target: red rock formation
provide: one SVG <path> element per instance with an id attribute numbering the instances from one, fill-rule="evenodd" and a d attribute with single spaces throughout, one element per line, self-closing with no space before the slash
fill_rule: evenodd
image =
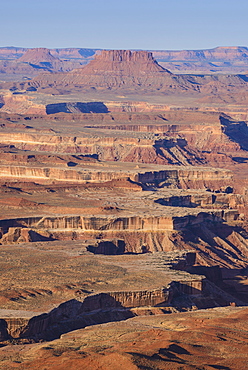
<path id="1" fill-rule="evenodd" d="M 164 90 L 170 86 L 171 89 L 176 88 L 180 91 L 187 89 L 195 90 L 194 86 L 184 77 L 173 76 L 170 72 L 159 65 L 153 58 L 151 53 L 143 51 L 133 51 L 121 50 L 107 51 L 105 50 L 86 66 L 83 68 L 73 70 L 69 73 L 59 74 L 42 74 L 31 81 L 28 85 L 36 87 L 56 86 L 65 87 L 72 90 L 75 86 L 83 86 L 87 88 L 92 87 L 115 88 L 146 87 L 151 89 L 155 89 L 162 86 Z"/>
<path id="2" fill-rule="evenodd" d="M 52 63 L 56 62 L 60 62 L 60 59 L 54 56 L 50 53 L 49 49 L 43 48 L 36 48 L 32 49 L 29 49 L 23 56 L 19 58 L 19 61 L 23 62 L 30 63 L 37 65 L 44 63 L 52 64 Z"/>
<path id="3" fill-rule="evenodd" d="M 200 276 L 196 276 L 187 280 L 173 282 L 166 287 L 151 290 L 106 292 L 87 296 L 82 302 L 74 299 L 63 303 L 59 306 L 48 313 L 32 317 L 29 321 L 25 318 L 9 318 L 5 319 L 9 335 L 13 338 L 46 339 L 54 339 L 65 332 L 100 323 L 111 321 L 120 321 L 134 316 L 134 313 L 139 316 L 139 308 L 143 307 L 152 309 L 157 306 L 162 308 L 158 313 L 163 312 L 163 308 L 169 312 L 173 309 L 173 304 L 177 302 L 180 296 L 182 303 L 182 307 L 192 309 L 194 299 L 199 302 L 200 300 L 204 301 L 204 294 L 208 296 L 211 288 L 212 298 L 221 301 L 225 302 L 225 298 L 229 304 L 230 299 L 235 301 L 235 298 L 227 294 Z M 181 307 L 178 307 L 179 312 Z M 143 314 L 141 309 L 141 315 Z"/>
<path id="4" fill-rule="evenodd" d="M 80 66 L 82 63 L 75 61 L 63 61 L 59 59 L 56 55 L 52 55 L 49 49 L 43 48 L 36 48 L 32 49 L 22 49 L 26 52 L 22 55 L 15 53 L 14 56 L 20 56 L 20 58 L 12 60 L 0 60 L 0 74 L 16 74 L 29 75 L 37 75 L 41 71 L 54 71 L 58 72 L 63 71 L 68 71 Z"/>
<path id="5" fill-rule="evenodd" d="M 38 88 L 46 88 L 49 86 L 68 91 L 93 88 L 98 89 L 120 89 L 125 90 L 130 89 L 140 91 L 154 91 L 169 94 L 185 94 L 189 93 L 198 96 L 200 92 L 205 95 L 228 94 L 228 86 L 232 85 L 237 93 L 245 93 L 248 89 L 247 81 L 241 76 L 222 75 L 214 76 L 191 76 L 175 75 L 156 63 L 151 53 L 142 51 L 133 52 L 124 50 L 116 50 L 108 51 L 104 50 L 100 55 L 96 55 L 95 59 L 83 68 L 76 69 L 68 73 L 60 74 L 41 74 L 26 84 L 26 87 L 31 86 Z"/>
<path id="6" fill-rule="evenodd" d="M 100 54 L 95 56 L 95 59 L 82 69 L 76 71 L 85 74 L 91 75 L 103 73 L 107 75 L 112 75 L 113 73 L 117 75 L 124 76 L 135 76 L 149 73 L 164 72 L 170 75 L 170 72 L 166 70 L 157 63 L 154 59 L 151 52 L 141 51 L 119 50 L 103 50 Z"/>

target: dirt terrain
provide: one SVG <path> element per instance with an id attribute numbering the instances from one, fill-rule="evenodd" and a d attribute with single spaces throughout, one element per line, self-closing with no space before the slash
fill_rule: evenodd
<path id="1" fill-rule="evenodd" d="M 0 369 L 32 369 L 37 366 L 42 369 L 61 369 L 87 367 L 93 369 L 243 369 L 247 361 L 247 332 L 246 327 L 248 296 L 248 237 L 247 182 L 248 138 L 246 98 L 247 81 L 240 76 L 194 77 L 175 75 L 158 64 L 150 52 L 121 51 L 100 52 L 87 66 L 68 72 L 47 72 L 22 85 L 17 82 L 1 90 L 0 127 Z M 58 58 L 62 54 L 41 49 L 19 54 L 20 62 L 46 67 L 62 63 Z M 236 95 L 231 106 L 222 96 L 232 97 L 236 91 L 245 98 L 241 103 Z M 223 50 L 216 50 L 211 57 L 221 59 Z M 201 97 L 210 99 L 207 106 L 199 102 Z M 76 50 L 68 50 L 63 55 L 73 56 Z M 92 59 L 92 54 L 86 52 L 85 57 Z M 152 96 L 158 85 L 160 90 Z M 234 60 L 240 53 L 237 49 Z"/>

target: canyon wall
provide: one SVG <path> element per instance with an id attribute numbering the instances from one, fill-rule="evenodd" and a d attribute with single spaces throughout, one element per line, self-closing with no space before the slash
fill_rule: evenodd
<path id="1" fill-rule="evenodd" d="M 193 310 L 197 309 L 197 305 L 207 305 L 206 297 L 208 302 L 216 300 L 217 305 L 225 305 L 231 302 L 242 303 L 220 289 L 206 279 L 201 276 L 194 276 L 191 280 L 173 281 L 166 287 L 155 289 L 150 291 L 146 290 L 142 291 L 125 291 L 101 293 L 87 296 L 83 301 L 73 299 L 63 303 L 48 313 L 43 314 L 29 318 L 3 318 L 0 323 L 0 328 L 1 340 L 15 339 L 44 340 L 52 340 L 69 331 L 75 330 L 89 326 L 114 321 L 126 320 L 137 315 L 142 315 L 147 311 L 149 315 L 155 312 L 168 312 L 189 310 Z"/>
<path id="2" fill-rule="evenodd" d="M 248 129 L 246 122 L 233 120 L 231 117 L 214 113 L 204 114 L 200 112 L 174 112 L 170 111 L 159 118 L 159 115 L 135 114 L 112 114 L 108 113 L 102 114 L 85 113 L 74 116 L 68 117 L 69 121 L 75 119 L 81 122 L 84 132 L 79 135 L 71 136 L 67 134 L 62 135 L 53 131 L 49 132 L 32 132 L 23 130 L 27 132 L 18 132 L 16 127 L 9 132 L 10 122 L 3 123 L 0 135 L 0 142 L 4 144 L 13 145 L 20 150 L 28 150 L 44 152 L 95 155 L 99 160 L 146 163 L 190 165 L 213 163 L 217 162 L 231 164 L 232 160 L 229 154 L 237 152 L 241 149 L 247 150 Z M 19 103 L 15 102 L 13 106 L 15 110 Z M 63 115 L 62 121 L 67 121 Z M 18 98 L 21 102 L 23 98 Z"/>
<path id="3" fill-rule="evenodd" d="M 61 304 L 60 306 L 54 309 L 47 314 L 32 317 L 31 319 L 13 318 L 3 318 L 0 324 L 0 334 L 2 331 L 2 340 L 13 338 L 31 338 L 36 340 L 41 339 L 53 339 L 65 332 L 82 328 L 87 326 L 112 321 L 120 321 L 135 316 L 129 309 L 134 308 L 148 306 L 167 305 L 168 301 L 169 291 L 166 287 L 149 291 L 126 291 L 102 293 L 91 295 L 87 297 L 81 302 L 74 299 Z"/>
<path id="4" fill-rule="evenodd" d="M 78 229 L 86 232 L 103 231 L 151 231 L 174 230 L 179 230 L 189 226 L 200 224 L 206 221 L 213 222 L 222 222 L 222 217 L 236 218 L 239 213 L 235 210 L 228 210 L 224 211 L 220 210 L 211 210 L 211 212 L 204 212 L 200 211 L 188 211 L 189 214 L 182 216 L 154 216 L 144 215 L 140 216 L 136 215 L 126 216 L 66 216 L 49 216 L 31 217 L 0 220 L 0 226 L 5 233 L 10 228 L 29 228 L 37 231 L 43 229 L 56 232 L 61 231 L 65 229 L 74 230 Z"/>
<path id="5" fill-rule="evenodd" d="M 42 181 L 47 180 L 51 181 L 84 183 L 89 182 L 105 182 L 118 179 L 126 179 L 149 186 L 168 186 L 174 188 L 191 188 L 200 189 L 209 188 L 213 190 L 218 190 L 232 185 L 232 174 L 230 171 L 221 169 L 191 167 L 183 167 L 185 168 L 176 167 L 164 170 L 157 170 L 143 171 L 140 169 L 130 168 L 123 170 L 119 168 L 113 169 L 98 165 L 84 166 L 69 168 L 64 168 L 60 166 L 49 167 L 45 165 L 41 165 L 37 166 L 29 164 L 30 165 L 0 165 L 0 177 L 5 179 L 10 178 L 24 179 L 27 181 Z"/>

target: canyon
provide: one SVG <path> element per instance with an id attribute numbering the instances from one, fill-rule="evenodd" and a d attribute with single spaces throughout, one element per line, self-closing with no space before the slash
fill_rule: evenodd
<path id="1" fill-rule="evenodd" d="M 213 60 L 219 62 L 225 58 L 235 63 L 246 48 L 218 48 L 200 52 L 156 52 L 120 50 L 64 49 L 36 49 L 0 48 L 0 56 L 13 65 L 40 70 L 40 75 L 31 72 L 29 80 L 13 80 L 12 70 L 4 70 L 10 78 L 0 83 L 0 307 L 0 369 L 31 369 L 38 366 L 42 369 L 60 369 L 86 367 L 93 369 L 154 369 L 181 369 L 202 368 L 241 369 L 247 360 L 247 328 L 248 280 L 247 163 L 248 159 L 247 96 L 247 82 L 243 75 L 226 74 L 206 76 L 176 74 L 154 60 L 156 56 L 170 63 L 190 58 L 195 62 Z M 239 349 L 239 359 L 232 350 L 234 343 Z"/>

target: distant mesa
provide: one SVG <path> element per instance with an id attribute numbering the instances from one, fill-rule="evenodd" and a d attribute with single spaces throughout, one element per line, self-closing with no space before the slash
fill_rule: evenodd
<path id="1" fill-rule="evenodd" d="M 155 51 L 155 57 L 164 61 L 202 61 L 202 60 L 210 62 L 219 61 L 233 61 L 238 60 L 240 61 L 244 60 L 246 61 L 248 57 L 248 47 L 243 47 L 236 46 L 234 47 L 217 47 L 212 49 L 192 50 L 167 50 Z"/>
<path id="2" fill-rule="evenodd" d="M 100 55 L 96 55 L 94 60 L 84 67 L 75 69 L 67 73 L 51 74 L 43 73 L 33 79 L 28 84 L 37 88 L 51 86 L 69 89 L 82 88 L 103 88 L 107 89 L 120 88 L 133 88 L 138 89 L 146 87 L 150 89 L 159 89 L 166 85 L 175 85 L 180 87 L 185 78 L 181 77 L 181 81 L 177 81 L 177 76 L 173 77 L 172 73 L 158 64 L 153 57 L 151 52 L 143 51 L 115 50 L 103 50 Z M 186 78 L 184 83 L 187 83 Z"/>
<path id="3" fill-rule="evenodd" d="M 118 73 L 124 75 L 134 75 L 146 73 L 156 72 L 166 72 L 170 74 L 170 72 L 158 64 L 153 57 L 152 52 L 142 51 L 118 50 L 103 50 L 100 54 L 95 56 L 95 59 L 91 61 L 88 65 L 83 68 L 82 71 L 85 74 L 98 73 L 102 72 L 106 74 Z"/>
<path id="4" fill-rule="evenodd" d="M 59 94 L 66 94 L 71 92 L 90 91 L 122 90 L 122 92 L 149 94 L 153 93 L 166 95 L 171 94 L 176 95 L 180 94 L 194 96 L 199 99 L 207 95 L 208 99 L 223 101 L 228 101 L 233 102 L 235 93 L 235 99 L 240 99 L 240 94 L 245 94 L 248 90 L 248 84 L 240 75 L 217 75 L 213 76 L 197 75 L 183 75 L 175 74 L 164 68 L 153 58 L 153 53 L 146 51 L 114 50 L 103 50 L 100 54 L 96 54 L 94 59 L 90 63 L 83 67 L 74 69 L 68 72 L 52 73 L 41 73 L 30 81 L 19 87 L 26 89 L 31 86 L 35 87 L 38 92 L 47 93 L 52 88 L 57 90 Z M 229 85 L 233 85 L 233 91 L 229 93 Z M 198 101 L 202 103 L 206 101 Z M 204 95 L 199 96 L 200 93 Z"/>
<path id="5" fill-rule="evenodd" d="M 43 48 L 35 48 L 27 51 L 23 56 L 18 59 L 19 62 L 24 62 L 33 64 L 37 65 L 42 64 L 53 64 L 54 62 L 58 63 L 61 62 L 60 59 L 54 56 L 50 53 L 49 49 Z"/>
<path id="6" fill-rule="evenodd" d="M 62 60 L 53 56 L 49 49 L 39 48 L 27 51 L 25 55 L 18 59 L 21 68 L 32 67 L 36 71 L 36 76 L 31 80 L 24 83 L 8 83 L 1 88 L 25 90 L 29 91 L 30 87 L 34 88 L 39 92 L 47 94 L 62 94 L 75 93 L 83 91 L 92 91 L 120 90 L 125 93 L 153 93 L 165 95 L 189 95 L 196 98 L 198 103 L 225 102 L 232 102 L 247 99 L 248 84 L 246 77 L 240 75 L 220 74 L 212 76 L 208 75 L 188 74 L 174 74 L 159 64 L 154 58 L 152 53 L 147 51 L 113 50 L 103 50 L 100 54 L 96 54 L 94 59 L 89 62 L 86 66 L 78 68 L 72 69 L 73 64 L 69 61 Z M 221 56 L 227 50 L 225 49 L 219 51 Z M 37 75 L 37 68 L 42 72 Z M 199 52 L 199 57 L 204 54 Z"/>
<path id="7" fill-rule="evenodd" d="M 232 74 L 246 74 L 248 69 L 248 47 L 234 46 L 236 47 L 217 47 L 212 49 L 192 50 L 153 50 L 152 54 L 161 66 L 175 73 L 211 74 L 217 72 Z M 4 47 L 0 47 L 0 73 L 4 79 L 4 73 L 29 73 L 29 76 L 36 75 L 39 70 L 37 66 L 43 64 L 36 64 L 42 61 L 52 63 L 52 60 L 43 59 L 35 61 L 36 57 L 26 54 L 24 54 L 32 50 L 34 54 L 43 50 L 45 53 L 48 49 L 42 48 L 30 49 L 26 48 Z M 62 69 L 57 70 L 57 66 L 50 68 L 52 72 L 62 71 L 67 72 L 86 64 L 93 59 L 93 56 L 102 52 L 98 49 L 70 48 L 62 48 L 58 49 L 49 49 L 50 54 L 49 59 L 53 56 L 60 59 L 62 65 Z M 122 53 L 122 50 L 113 51 L 116 57 Z M 25 55 L 23 60 L 20 58 Z M 47 70 L 44 66 L 43 71 Z M 133 60 L 134 55 L 131 52 Z M 123 51 L 128 53 L 130 51 Z"/>
<path id="8" fill-rule="evenodd" d="M 58 57 L 59 53 L 52 54 L 50 50 L 45 48 L 35 48 L 31 49 L 23 50 L 24 53 L 18 58 L 2 60 L 0 60 L 0 74 L 20 74 L 25 76 L 33 77 L 40 72 L 66 72 L 79 67 L 83 64 L 83 61 L 73 60 L 62 60 Z M 0 57 L 1 55 L 1 48 L 0 50 Z"/>

